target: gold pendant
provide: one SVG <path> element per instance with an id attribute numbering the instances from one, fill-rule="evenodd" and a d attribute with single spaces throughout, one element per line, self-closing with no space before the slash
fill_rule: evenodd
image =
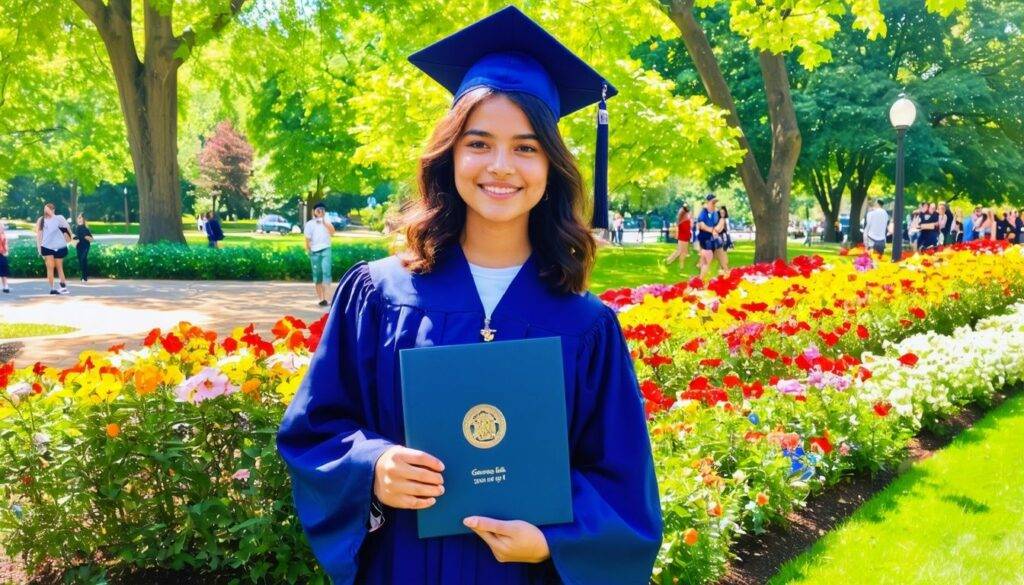
<path id="1" fill-rule="evenodd" d="M 489 342 L 493 340 L 497 332 L 498 331 L 490 328 L 490 319 L 485 317 L 484 325 L 484 329 L 480 330 L 481 335 L 484 342 Z"/>

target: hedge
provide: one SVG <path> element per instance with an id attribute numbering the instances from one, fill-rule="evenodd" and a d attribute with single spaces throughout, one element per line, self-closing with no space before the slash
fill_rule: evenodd
<path id="1" fill-rule="evenodd" d="M 259 246 L 212 249 L 205 247 L 162 243 L 133 246 L 94 244 L 89 255 L 89 277 L 125 279 L 219 280 L 307 280 L 311 278 L 311 267 L 308 254 L 301 248 L 283 250 Z M 332 245 L 332 269 L 335 279 L 358 261 L 382 258 L 390 254 L 384 243 L 354 243 L 336 244 Z M 45 278 L 45 267 L 34 246 L 12 246 L 9 258 L 12 276 L 23 278 Z M 64 261 L 65 275 L 72 280 L 80 277 L 75 248 L 70 248 L 68 257 Z"/>

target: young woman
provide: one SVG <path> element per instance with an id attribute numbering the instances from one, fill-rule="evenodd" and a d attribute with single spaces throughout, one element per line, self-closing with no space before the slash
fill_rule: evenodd
<path id="1" fill-rule="evenodd" d="M 728 261 L 725 251 L 723 250 L 724 242 L 721 235 L 722 221 L 721 215 L 717 209 L 717 198 L 712 194 L 708 194 L 705 199 L 705 204 L 697 219 L 697 239 L 700 250 L 699 262 L 700 276 L 703 280 L 709 271 L 712 260 L 718 260 L 720 271 L 728 271 Z"/>
<path id="2" fill-rule="evenodd" d="M 88 228 L 84 214 L 80 213 L 76 219 L 76 225 L 74 231 L 76 242 L 76 254 L 78 261 L 80 272 L 80 277 L 83 283 L 88 281 L 88 257 L 91 245 L 94 239 L 90 229 Z"/>
<path id="3" fill-rule="evenodd" d="M 689 207 L 685 202 L 680 208 L 677 214 L 677 249 L 665 260 L 666 264 L 670 264 L 678 258 L 680 271 L 684 268 L 684 264 L 689 255 L 689 249 L 692 227 L 692 222 Z"/>
<path id="4" fill-rule="evenodd" d="M 4 222 L 0 220 L 0 287 L 2 287 L 2 293 L 11 293 L 7 282 L 10 275 L 8 260 L 9 251 Z"/>
<path id="5" fill-rule="evenodd" d="M 71 237 L 71 227 L 63 216 L 55 214 L 55 204 L 45 203 L 43 210 L 43 214 L 36 223 L 37 252 L 44 259 L 51 295 L 69 294 L 63 267 L 63 260 L 68 254 L 68 243 Z M 54 274 L 55 268 L 59 277 L 59 290 L 54 287 Z"/>
<path id="6" fill-rule="evenodd" d="M 507 8 L 463 31 L 492 40 L 489 54 L 475 56 L 464 78 L 451 83 L 456 102 L 435 129 L 419 166 L 419 199 L 405 218 L 406 253 L 355 266 L 341 279 L 320 345 L 280 427 L 277 447 L 290 469 L 296 509 L 316 556 L 335 584 L 545 584 L 550 583 L 647 584 L 660 545 L 662 529 L 658 494 L 643 406 L 629 352 L 614 313 L 586 290 L 597 244 L 579 217 L 584 197 L 582 176 L 557 127 L 558 117 L 600 100 L 601 79 L 583 64 L 597 78 L 597 98 L 575 104 L 555 91 L 561 89 L 542 64 L 561 46 L 515 8 Z M 445 467 L 432 455 L 405 447 L 398 353 L 405 348 L 559 335 L 565 379 L 573 522 L 538 527 L 519 520 L 473 516 L 463 519 L 471 534 L 418 539 L 416 512 L 444 499 Z M 450 52 L 465 59 L 467 46 Z M 429 65 L 413 61 L 430 75 Z"/>

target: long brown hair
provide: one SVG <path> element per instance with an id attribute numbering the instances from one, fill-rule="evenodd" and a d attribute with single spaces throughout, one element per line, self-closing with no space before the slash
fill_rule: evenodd
<path id="1" fill-rule="evenodd" d="M 464 130 L 467 119 L 476 106 L 494 95 L 505 95 L 525 113 L 550 163 L 545 195 L 530 212 L 528 226 L 530 244 L 537 255 L 541 278 L 550 286 L 561 293 L 580 293 L 585 291 L 596 253 L 596 243 L 581 218 L 584 199 L 583 180 L 575 160 L 558 131 L 556 118 L 543 103 L 531 95 L 515 92 L 502 92 L 481 86 L 465 94 L 438 124 L 420 160 L 418 178 L 419 198 L 405 210 L 403 220 L 407 241 L 407 252 L 403 264 L 413 272 L 428 273 L 434 268 L 439 253 L 448 246 L 457 244 L 466 220 L 466 204 L 458 194 L 455 183 L 453 150 Z"/>

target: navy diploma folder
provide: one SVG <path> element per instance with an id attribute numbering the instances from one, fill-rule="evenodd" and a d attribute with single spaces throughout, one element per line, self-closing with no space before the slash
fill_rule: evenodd
<path id="1" fill-rule="evenodd" d="M 419 538 L 471 533 L 463 524 L 463 518 L 475 515 L 505 520 L 521 520 L 537 525 L 572 522 L 572 512 L 564 374 L 560 338 L 551 337 L 400 350 L 400 359 L 406 446 L 429 453 L 444 462 L 444 492 L 429 509 L 417 510 Z"/>

